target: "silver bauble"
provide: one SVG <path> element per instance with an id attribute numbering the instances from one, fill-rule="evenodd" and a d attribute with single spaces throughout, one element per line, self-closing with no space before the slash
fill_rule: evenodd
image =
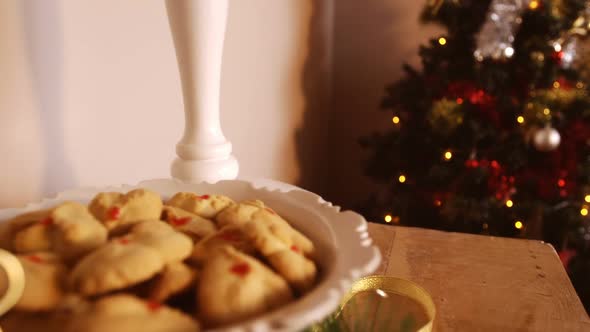
<path id="1" fill-rule="evenodd" d="M 534 133 L 533 140 L 533 144 L 538 151 L 547 152 L 555 150 L 559 146 L 561 139 L 559 132 L 555 129 L 549 126 L 547 126 L 538 130 Z"/>

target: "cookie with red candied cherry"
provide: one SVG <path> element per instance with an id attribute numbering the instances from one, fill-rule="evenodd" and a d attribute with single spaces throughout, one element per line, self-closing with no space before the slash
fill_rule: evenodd
<path id="1" fill-rule="evenodd" d="M 265 205 L 262 201 L 257 200 L 255 201 L 245 201 L 227 208 L 218 215 L 216 219 L 218 226 L 222 227 L 228 225 L 242 225 L 248 222 L 253 222 L 262 224 L 266 226 L 276 238 L 283 242 L 288 247 L 295 246 L 305 255 L 311 255 L 314 250 L 314 245 L 307 237 L 295 229 L 284 219 L 269 207 Z"/>
<path id="2" fill-rule="evenodd" d="M 244 320 L 277 308 L 289 302 L 294 298 L 289 286 L 285 280 L 263 264 L 252 257 L 238 251 L 231 247 L 227 246 L 215 252 L 214 256 L 205 263 L 199 281 L 197 296 L 200 317 L 206 326 L 215 327 Z"/>
<path id="3" fill-rule="evenodd" d="M 73 268 L 69 276 L 69 285 L 72 290 L 85 296 L 93 296 L 127 288 L 136 285 L 153 277 L 163 269 L 165 264 L 163 257 L 158 250 L 136 241 L 132 238 L 126 236 L 113 239 L 106 244 L 82 258 Z"/>
<path id="4" fill-rule="evenodd" d="M 179 192 L 173 196 L 170 200 L 167 201 L 166 205 L 179 208 L 186 211 L 207 219 L 212 219 L 220 212 L 234 203 L 229 197 L 221 195 L 208 195 L 210 194 L 199 195 L 189 192 Z"/>
<path id="5" fill-rule="evenodd" d="M 271 227 L 271 224 L 253 221 L 249 221 L 242 225 L 242 231 L 259 253 L 263 255 L 275 271 L 276 271 L 300 294 L 304 293 L 314 286 L 317 274 L 317 269 L 315 263 L 311 260 L 305 257 L 300 248 L 295 245 L 288 246 L 276 236 Z"/>
<path id="6" fill-rule="evenodd" d="M 252 219 L 252 216 L 260 210 L 266 208 L 265 204 L 259 200 L 248 200 L 237 203 L 239 204 L 234 204 L 223 211 L 216 216 L 216 221 L 218 225 L 222 227 L 229 225 L 240 225 Z"/>
<path id="7" fill-rule="evenodd" d="M 122 293 L 103 297 L 93 303 L 83 312 L 71 315 L 64 324 L 63 332 L 128 332 L 132 331 L 153 332 L 196 332 L 200 331 L 199 323 L 182 312 L 162 304 L 156 302 L 144 300 L 129 294 Z"/>
<path id="8" fill-rule="evenodd" d="M 16 310 L 12 310 L 0 317 L 0 324 L 3 332 L 62 332 L 63 321 L 56 318 L 52 312 L 32 312 Z"/>
<path id="9" fill-rule="evenodd" d="M 52 249 L 51 232 L 51 227 L 46 223 L 51 220 L 48 218 L 33 224 L 15 233 L 13 243 L 13 250 L 18 253 L 25 253 L 43 251 L 49 251 Z"/>
<path id="10" fill-rule="evenodd" d="M 214 252 L 219 249 L 226 246 L 230 246 L 242 252 L 249 254 L 255 254 L 255 249 L 252 245 L 240 226 L 231 225 L 222 228 L 217 232 L 204 238 L 195 245 L 191 255 L 190 260 L 198 265 L 201 264 L 213 256 Z"/>
<path id="11" fill-rule="evenodd" d="M 175 229 L 187 235 L 193 239 L 193 241 L 197 242 L 205 237 L 214 233 L 217 231 L 215 224 L 210 220 L 201 217 L 197 215 L 176 207 L 170 206 L 164 206 L 163 210 L 162 219 L 166 221 Z"/>
<path id="12" fill-rule="evenodd" d="M 198 274 L 196 270 L 180 262 L 176 262 L 174 263 L 167 264 L 163 271 L 157 275 L 155 279 L 150 282 L 148 298 L 158 302 L 163 302 L 173 296 L 181 293 L 193 287 L 196 282 Z"/>
<path id="13" fill-rule="evenodd" d="M 40 251 L 50 251 L 54 252 L 64 259 L 70 261 L 82 256 L 105 243 L 107 239 L 107 230 L 88 210 L 86 206 L 77 202 L 64 202 L 51 209 L 45 217 L 15 233 L 14 242 L 14 250 L 19 253 L 26 253 Z"/>
<path id="14" fill-rule="evenodd" d="M 163 259 L 165 263 L 172 263 L 181 261 L 190 256 L 193 249 L 193 242 L 189 236 L 177 231 L 168 224 L 162 221 L 156 220 L 150 221 L 143 221 L 136 224 L 132 227 L 130 231 L 124 238 L 129 239 L 134 242 L 150 247 L 156 250 Z"/>
<path id="15" fill-rule="evenodd" d="M 47 252 L 41 252 L 25 255 L 17 255 L 17 258 L 20 262 L 23 268 L 25 277 L 25 285 L 22 297 L 13 308 L 24 311 L 47 311 L 51 310 L 61 301 L 64 296 L 64 283 L 67 272 L 66 266 L 57 255 Z"/>
<path id="16" fill-rule="evenodd" d="M 94 216 L 104 224 L 111 234 L 119 234 L 128 229 L 131 225 L 140 221 L 149 220 L 156 220 L 160 219 L 163 205 L 160 195 L 147 189 L 137 189 L 124 194 L 116 192 L 105 192 L 97 194 L 93 199 L 89 205 L 89 209 Z"/>
<path id="17" fill-rule="evenodd" d="M 16 234 L 20 231 L 30 226 L 38 223 L 48 218 L 51 210 L 35 210 L 35 211 L 24 213 L 16 216 L 8 220 L 0 222 L 0 248 L 12 251 L 14 251 L 14 239 Z M 38 248 L 42 248 L 41 244 Z"/>

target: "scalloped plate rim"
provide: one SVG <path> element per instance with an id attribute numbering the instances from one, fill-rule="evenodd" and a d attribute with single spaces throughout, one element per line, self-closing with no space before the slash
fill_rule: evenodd
<path id="1" fill-rule="evenodd" d="M 367 221 L 360 214 L 349 210 L 341 211 L 340 207 L 326 201 L 320 196 L 312 192 L 304 190 L 287 190 L 260 185 L 248 180 L 224 180 L 214 183 L 207 182 L 195 183 L 188 183 L 173 179 L 153 179 L 141 181 L 135 185 L 124 184 L 105 186 L 86 186 L 65 190 L 36 202 L 32 202 L 20 208 L 0 209 L 0 218 L 6 219 L 13 215 L 40 208 L 45 205 L 66 200 L 90 200 L 95 193 L 102 191 L 126 191 L 143 187 L 149 188 L 165 186 L 170 187 L 220 187 L 241 185 L 252 192 L 265 191 L 280 198 L 287 203 L 297 202 L 313 210 L 331 231 L 333 238 L 337 245 L 344 240 L 346 236 L 355 241 L 354 245 L 348 242 L 346 247 L 339 248 L 342 252 L 337 254 L 331 270 L 313 290 L 300 299 L 266 314 L 238 323 L 209 331 L 230 331 L 235 332 L 258 331 L 291 331 L 303 329 L 322 319 L 336 310 L 341 300 L 354 280 L 372 273 L 376 270 L 381 261 L 381 255 L 377 247 L 372 244 L 372 240 L 367 231 Z M 363 262 L 344 258 L 349 255 L 360 254 L 367 260 Z M 348 221 L 335 231 L 335 222 L 339 219 Z M 298 305 L 307 299 L 307 303 L 314 299 L 319 301 L 302 307 Z M 337 247 L 332 250 L 337 251 Z"/>

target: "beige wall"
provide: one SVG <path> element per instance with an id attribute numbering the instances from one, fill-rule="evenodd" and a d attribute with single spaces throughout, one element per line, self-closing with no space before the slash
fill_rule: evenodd
<path id="1" fill-rule="evenodd" d="M 175 145 L 180 138 L 183 118 L 178 74 L 162 0 L 0 0 L 0 154 L 2 161 L 0 176 L 0 206 L 14 206 L 73 186 L 133 183 L 144 179 L 168 176 Z M 312 0 L 231 0 L 222 82 L 222 126 L 227 137 L 232 141 L 243 175 L 262 176 L 294 183 L 300 177 L 294 133 L 301 124 L 306 101 L 301 87 L 308 50 L 309 23 L 313 9 Z"/>
<path id="2" fill-rule="evenodd" d="M 17 205 L 74 186 L 137 182 L 143 179 L 168 176 L 175 144 L 182 134 L 182 106 L 177 69 L 162 0 L 0 0 L 0 154 L 2 161 L 0 176 L 0 207 Z M 345 206 L 351 206 L 366 195 L 371 186 L 361 173 L 361 152 L 356 143 L 358 136 L 389 125 L 389 115 L 377 111 L 385 84 L 399 77 L 402 61 L 416 62 L 417 46 L 436 31 L 420 27 L 417 20 L 423 2 L 392 0 L 231 0 L 222 79 L 222 126 L 240 162 L 242 175 L 272 178 L 301 185 Z"/>
<path id="3" fill-rule="evenodd" d="M 384 0 L 337 0 L 335 8 L 333 78 L 333 117 L 329 125 L 330 139 L 330 159 L 328 165 L 331 170 L 330 185 L 324 189 L 324 196 L 347 207 L 354 207 L 356 203 L 366 198 L 373 188 L 370 181 L 362 175 L 361 163 L 365 155 L 356 142 L 359 137 L 391 126 L 391 114 L 377 110 L 384 95 L 385 86 L 401 77 L 403 61 L 419 65 L 418 46 L 441 31 L 437 27 L 420 25 L 418 19 L 425 1 Z"/>

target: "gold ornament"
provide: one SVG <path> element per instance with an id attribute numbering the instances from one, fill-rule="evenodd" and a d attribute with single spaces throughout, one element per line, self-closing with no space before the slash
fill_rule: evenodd
<path id="1" fill-rule="evenodd" d="M 454 100 L 443 98 L 433 104 L 432 108 L 428 115 L 428 122 L 434 129 L 444 135 L 448 135 L 458 127 L 463 121 L 463 114 L 461 110 L 461 106 Z"/>
<path id="2" fill-rule="evenodd" d="M 545 59 L 544 53 L 539 51 L 535 51 L 530 54 L 530 57 L 534 64 L 540 67 L 541 67 L 544 65 Z"/>
<path id="3" fill-rule="evenodd" d="M 586 98 L 587 92 L 582 88 L 563 88 L 557 81 L 553 83 L 553 88 L 547 89 L 537 90 L 534 97 L 531 101 L 534 105 L 542 110 L 545 108 L 561 108 L 566 107 L 575 101 Z"/>
<path id="4" fill-rule="evenodd" d="M 563 0 L 552 0 L 545 3 L 549 6 L 549 11 L 553 17 L 558 18 L 556 19 L 561 19 L 566 10 L 565 5 Z"/>
<path id="5" fill-rule="evenodd" d="M 522 123 L 548 123 L 551 119 L 551 111 L 547 104 L 535 97 L 534 99 L 527 103 L 523 114 L 523 118 L 517 116 L 517 122 Z"/>

